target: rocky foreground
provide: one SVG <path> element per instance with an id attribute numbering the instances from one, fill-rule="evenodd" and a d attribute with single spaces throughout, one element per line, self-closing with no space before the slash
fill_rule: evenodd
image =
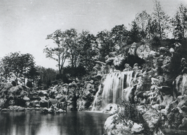
<path id="1" fill-rule="evenodd" d="M 109 116 L 105 122 L 104 128 L 106 132 L 107 135 L 127 135 L 125 134 L 131 135 L 135 134 L 144 135 L 150 135 L 152 134 L 157 135 L 174 134 L 178 135 L 183 135 L 187 133 L 186 129 L 187 125 L 187 118 L 185 117 L 181 114 L 175 109 L 174 109 L 167 115 L 165 115 L 161 112 L 155 109 L 150 106 L 141 105 L 137 105 L 130 109 L 129 111 L 129 105 L 125 106 L 128 108 L 121 107 L 115 104 L 110 104 L 110 108 L 113 108 L 112 111 L 109 109 L 108 111 L 104 111 L 111 114 L 111 116 Z"/>

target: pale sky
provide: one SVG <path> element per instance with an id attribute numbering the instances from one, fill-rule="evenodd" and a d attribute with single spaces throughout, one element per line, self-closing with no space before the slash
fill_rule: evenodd
<path id="1" fill-rule="evenodd" d="M 153 9 L 153 0 L 0 0 L 0 59 L 11 52 L 31 53 L 35 57 L 36 65 L 53 68 L 57 69 L 56 62 L 45 57 L 45 55 L 43 52 L 45 45 L 54 45 L 50 40 L 46 40 L 46 36 L 52 33 L 58 29 L 64 30 L 74 28 L 80 32 L 83 30 L 87 30 L 94 34 L 102 30 L 111 30 L 115 25 L 119 25 L 123 24 L 127 27 L 135 17 L 136 14 L 141 12 L 141 11 L 145 10 L 149 13 L 152 13 Z M 187 5 L 187 0 L 160 0 L 162 6 L 164 11 L 171 16 L 174 15 L 180 3 Z"/>

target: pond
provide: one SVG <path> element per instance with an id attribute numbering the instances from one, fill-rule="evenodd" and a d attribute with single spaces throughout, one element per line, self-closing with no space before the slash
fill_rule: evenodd
<path id="1" fill-rule="evenodd" d="M 40 112 L 36 111 L 32 111 L 30 112 L 0 112 L 0 134 L 3 135 L 102 135 L 104 132 L 103 126 L 105 121 L 108 116 L 108 115 L 100 113 L 86 112 L 70 112 L 62 114 L 41 114 Z"/>

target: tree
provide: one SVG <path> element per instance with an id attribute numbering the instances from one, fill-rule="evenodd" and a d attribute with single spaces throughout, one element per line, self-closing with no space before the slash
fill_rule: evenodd
<path id="1" fill-rule="evenodd" d="M 143 38 L 146 36 L 146 27 L 151 17 L 145 10 L 141 12 L 142 13 L 137 14 L 135 20 L 137 24 L 141 30 L 140 30 L 142 34 L 141 34 Z"/>
<path id="2" fill-rule="evenodd" d="M 151 17 L 148 21 L 148 25 L 147 23 L 146 29 L 147 37 L 150 39 L 155 37 L 155 34 L 156 36 L 158 32 L 157 25 L 157 21 L 152 19 Z"/>
<path id="3" fill-rule="evenodd" d="M 97 46 L 98 44 L 97 48 L 98 46 L 98 58 L 97 60 L 104 62 L 105 60 L 105 56 L 109 54 L 109 52 L 112 52 L 113 50 L 113 45 L 114 47 L 113 42 L 114 41 L 112 41 L 110 32 L 105 30 L 106 31 L 103 31 L 99 32 L 96 36 Z"/>
<path id="4" fill-rule="evenodd" d="M 51 48 L 50 48 L 46 46 L 44 50 L 45 54 L 46 52 L 46 57 L 49 58 L 53 59 L 53 60 L 57 61 L 58 64 L 57 64 L 59 72 L 59 74 L 62 74 L 62 69 L 63 71 L 64 64 L 68 56 L 68 49 L 65 42 L 66 39 L 65 38 L 63 35 L 63 32 L 60 30 L 56 30 L 55 32 L 47 36 L 47 39 L 52 39 L 56 45 L 55 47 Z"/>
<path id="5" fill-rule="evenodd" d="M 69 30 L 65 30 L 67 31 L 63 32 L 61 37 L 65 40 L 64 41 L 67 51 L 69 60 L 70 60 L 70 63 L 71 67 L 77 67 L 79 65 L 80 55 L 80 51 L 81 47 L 79 43 L 78 44 L 79 40 L 79 39 L 77 31 L 75 29 L 71 29 Z"/>
<path id="6" fill-rule="evenodd" d="M 135 21 L 133 21 L 132 24 L 131 28 L 132 27 L 130 31 L 130 37 L 133 42 L 139 42 L 141 39 L 140 33 L 140 29 Z"/>
<path id="7" fill-rule="evenodd" d="M 180 39 L 185 38 L 185 31 L 187 28 L 187 8 L 185 7 L 183 7 L 185 6 L 181 4 L 177 11 L 174 19 L 172 19 L 172 23 L 174 27 L 173 34 L 175 38 Z"/>
<path id="8" fill-rule="evenodd" d="M 124 25 L 116 25 L 113 29 L 112 27 L 111 33 L 112 43 L 113 41 L 112 47 L 116 46 L 114 45 L 119 45 L 120 48 L 118 49 L 122 49 L 123 46 L 126 42 L 128 38 L 129 34 L 129 33 Z"/>
<path id="9" fill-rule="evenodd" d="M 85 68 L 81 66 L 77 66 L 79 67 L 65 67 L 64 70 L 65 74 L 64 74 L 67 79 L 72 80 L 76 78 L 79 78 L 85 75 L 86 73 Z"/>
<path id="10" fill-rule="evenodd" d="M 54 70 L 54 69 L 42 67 L 41 66 L 37 66 L 36 68 L 38 73 L 39 73 L 39 77 L 40 79 L 38 81 L 39 85 L 43 85 L 47 87 L 48 88 L 50 83 L 48 83 L 52 81 L 50 80 L 55 80 L 57 75 L 57 71 Z"/>
<path id="11" fill-rule="evenodd" d="M 123 51 L 124 46 L 127 44 L 129 37 L 129 32 L 124 25 L 117 25 L 110 30 L 112 31 L 106 31 L 106 30 L 99 32 L 96 36 L 97 45 L 98 49 L 98 59 L 96 59 L 103 62 L 105 61 L 105 57 L 110 54 L 109 53 L 109 52 L 113 52 L 115 51 L 119 52 L 119 53 Z"/>
<path id="12" fill-rule="evenodd" d="M 2 60 L 4 68 L 4 73 L 7 78 L 7 76 L 10 72 L 14 72 L 17 76 L 19 73 L 19 68 L 18 70 L 19 62 L 19 57 L 20 53 L 16 52 L 14 53 L 12 53 L 4 57 Z"/>
<path id="13" fill-rule="evenodd" d="M 79 44 L 81 45 L 80 48 L 81 46 L 80 53 L 80 65 L 84 67 L 86 67 L 84 68 L 88 71 L 92 70 L 93 67 L 95 63 L 94 62 L 94 56 L 96 56 L 97 52 L 96 45 L 97 47 L 96 42 L 96 38 L 93 34 L 89 34 L 89 32 L 85 31 L 81 31 L 83 32 L 79 34 Z"/>
<path id="14" fill-rule="evenodd" d="M 32 66 L 26 75 L 27 77 L 33 79 L 33 82 L 36 78 L 37 76 L 38 78 L 39 73 L 36 68 L 37 67 Z"/>
<path id="15" fill-rule="evenodd" d="M 34 83 L 39 81 L 39 77 L 38 79 L 39 75 L 39 73 L 36 68 L 35 66 L 31 66 L 28 72 L 26 73 L 25 74 L 26 77 L 32 80 L 33 84 L 35 84 L 34 86 L 38 85 L 36 84 Z"/>
<path id="16" fill-rule="evenodd" d="M 165 14 L 165 13 L 162 9 L 160 2 L 157 0 L 155 0 L 155 5 L 153 15 L 153 19 L 155 19 L 157 24 L 157 28 L 158 34 L 161 39 L 164 37 L 166 37 L 166 31 L 169 30 L 169 16 Z"/>
<path id="17" fill-rule="evenodd" d="M 26 73 L 33 67 L 35 67 L 34 57 L 30 54 L 28 53 L 26 54 L 22 54 L 19 60 L 20 62 L 19 63 L 19 67 L 21 70 L 20 69 L 21 73 L 21 74 L 25 74 Z"/>
<path id="18" fill-rule="evenodd" d="M 28 71 L 29 71 L 30 68 L 34 66 L 35 62 L 34 61 L 34 57 L 30 54 L 29 53 L 25 54 L 21 54 L 18 52 L 14 52 L 16 53 L 11 53 L 3 58 L 2 61 L 4 69 L 4 73 L 6 76 L 11 72 L 13 72 L 16 76 L 20 77 L 18 76 L 24 76 L 24 74 Z"/>

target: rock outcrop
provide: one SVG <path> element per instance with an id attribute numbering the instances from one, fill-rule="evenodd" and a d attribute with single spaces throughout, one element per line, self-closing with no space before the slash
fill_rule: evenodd
<path id="1" fill-rule="evenodd" d="M 145 130 L 144 129 L 143 125 L 132 121 L 133 120 L 129 120 L 121 117 L 120 114 L 120 113 L 115 112 L 115 113 L 113 112 L 111 116 L 109 116 L 105 122 L 104 127 L 104 128 L 107 133 L 107 135 L 119 135 L 128 134 L 128 135 L 141 133 Z M 114 105 L 112 106 L 118 106 L 116 105 L 112 104 Z M 119 110 L 121 110 L 120 108 Z"/>

